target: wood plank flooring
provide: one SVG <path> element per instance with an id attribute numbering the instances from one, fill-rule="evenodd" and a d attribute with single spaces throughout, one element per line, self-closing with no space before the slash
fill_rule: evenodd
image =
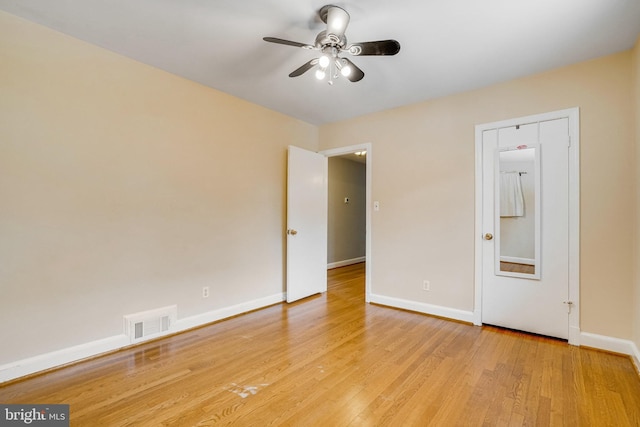
<path id="1" fill-rule="evenodd" d="M 500 270 L 506 272 L 512 272 L 528 274 L 535 274 L 535 266 L 533 265 L 514 263 L 500 261 Z"/>
<path id="2" fill-rule="evenodd" d="M 0 403 L 70 403 L 71 426 L 430 426 L 640 426 L 640 380 L 628 357 L 570 346 L 564 342 L 491 327 L 479 327 L 364 303 L 364 265 L 360 264 L 329 271 L 329 292 L 292 304 L 280 304 L 180 334 L 0 387 Z"/>

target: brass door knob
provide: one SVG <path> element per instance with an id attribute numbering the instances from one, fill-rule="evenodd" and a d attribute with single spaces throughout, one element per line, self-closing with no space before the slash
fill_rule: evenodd
<path id="1" fill-rule="evenodd" d="M 487 233 L 484 235 L 484 239 L 487 240 L 491 240 L 493 239 L 493 235 L 491 233 Z"/>
<path id="2" fill-rule="evenodd" d="M 288 229 L 287 232 L 288 235 L 296 235 L 297 233 L 298 232 L 294 229 Z"/>

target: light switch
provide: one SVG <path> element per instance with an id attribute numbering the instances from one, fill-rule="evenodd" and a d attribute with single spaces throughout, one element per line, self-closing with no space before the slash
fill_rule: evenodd
<path id="1" fill-rule="evenodd" d="M 344 199 L 344 203 L 347 204 L 349 204 L 350 200 L 349 197 L 345 197 Z"/>
<path id="2" fill-rule="evenodd" d="M 380 207 L 379 201 L 374 201 L 373 205 L 374 209 L 374 211 L 379 211 Z"/>

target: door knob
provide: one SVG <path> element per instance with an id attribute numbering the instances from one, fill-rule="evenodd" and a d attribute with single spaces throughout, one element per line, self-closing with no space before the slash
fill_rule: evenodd
<path id="1" fill-rule="evenodd" d="M 294 229 L 288 229 L 287 232 L 288 235 L 296 235 L 297 233 L 298 232 Z"/>
<path id="2" fill-rule="evenodd" d="M 487 240 L 491 240 L 493 239 L 493 235 L 491 233 L 487 233 L 484 235 L 484 239 Z"/>

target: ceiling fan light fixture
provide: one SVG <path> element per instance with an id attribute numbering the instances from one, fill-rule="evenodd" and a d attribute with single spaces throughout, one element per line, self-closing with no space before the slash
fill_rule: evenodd
<path id="1" fill-rule="evenodd" d="M 297 77 L 316 67 L 315 75 L 317 79 L 322 80 L 328 77 L 328 83 L 330 84 L 341 75 L 351 82 L 357 82 L 363 79 L 365 73 L 349 59 L 340 57 L 341 54 L 349 54 L 355 56 L 371 56 L 396 55 L 400 49 L 400 45 L 395 39 L 361 42 L 349 45 L 345 33 L 350 20 L 349 14 L 343 8 L 333 5 L 325 5 L 318 12 L 320 18 L 326 25 L 326 29 L 317 34 L 314 45 L 273 37 L 263 37 L 263 41 L 307 49 L 315 50 L 320 52 L 320 56 L 309 61 L 290 73 L 288 77 Z"/>
<path id="2" fill-rule="evenodd" d="M 325 68 L 330 64 L 330 60 L 328 56 L 326 55 L 322 55 L 319 59 L 319 66 L 324 69 Z"/>
<path id="3" fill-rule="evenodd" d="M 352 70 L 352 68 L 349 64 L 345 62 L 343 66 L 340 69 L 342 76 L 347 77 L 351 74 Z"/>

